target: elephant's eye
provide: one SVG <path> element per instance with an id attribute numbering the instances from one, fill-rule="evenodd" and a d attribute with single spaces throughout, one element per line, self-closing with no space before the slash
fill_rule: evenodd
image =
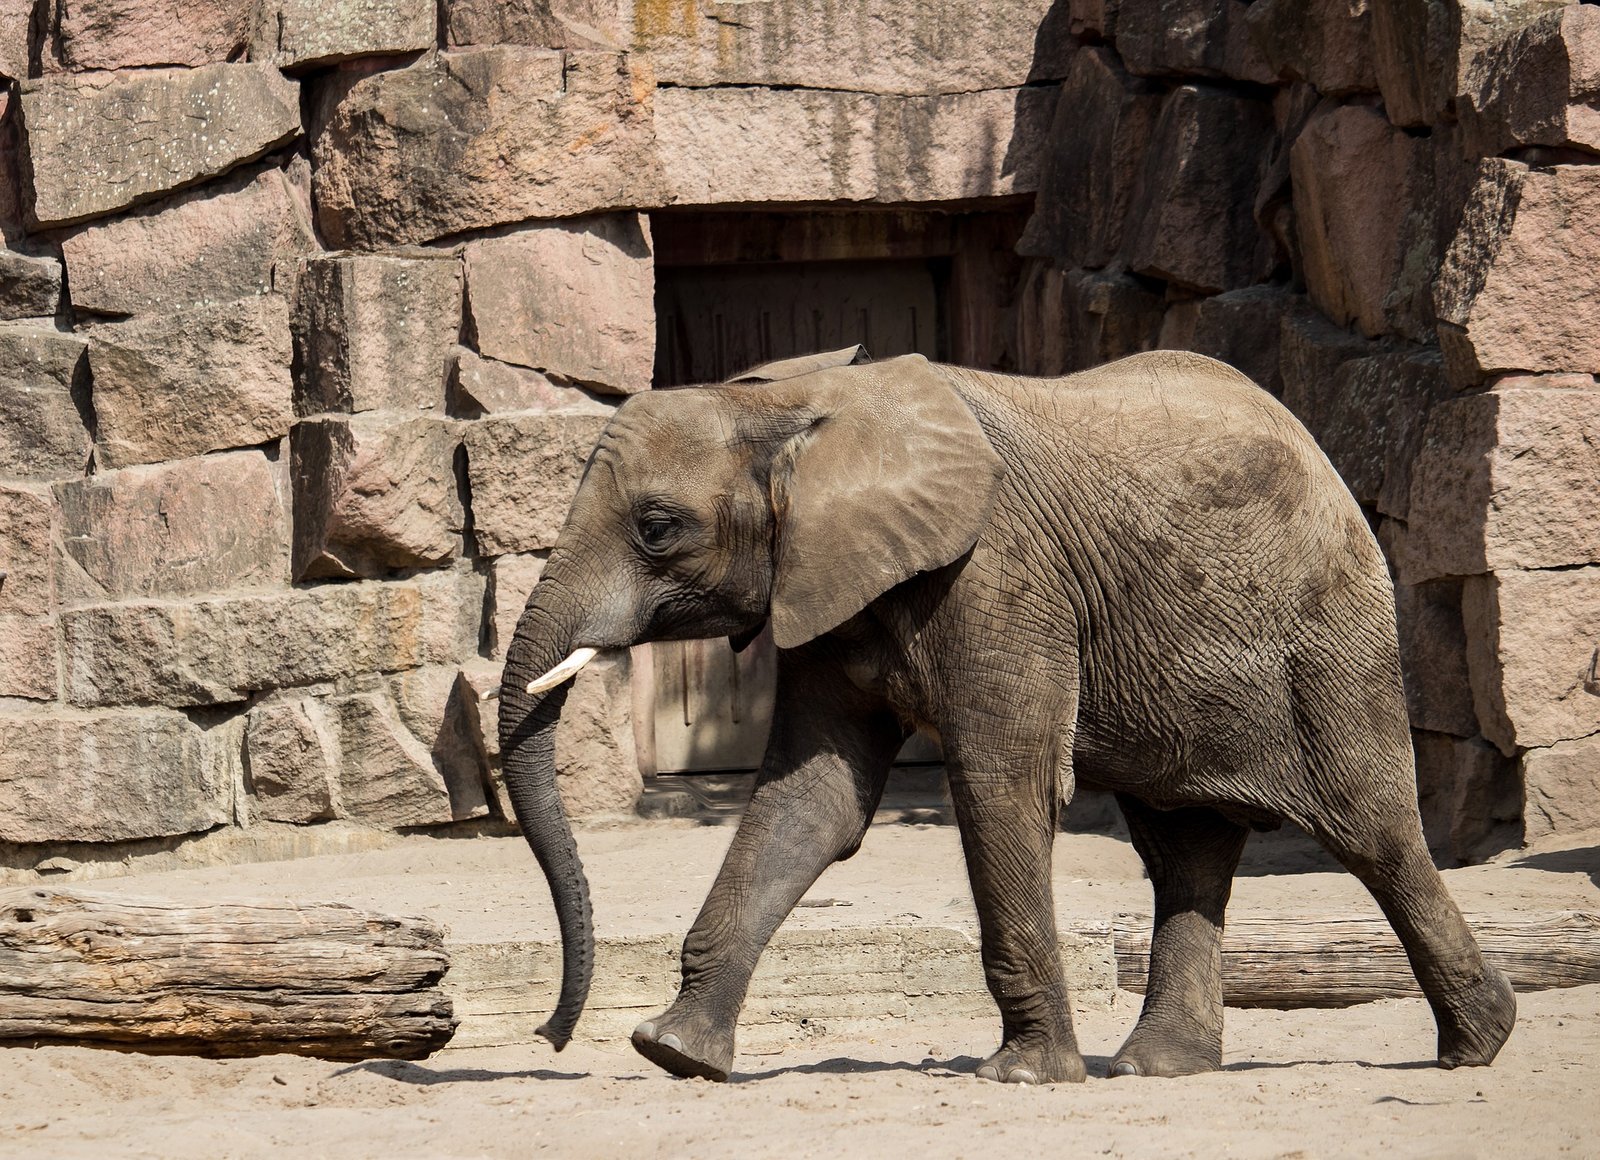
<path id="1" fill-rule="evenodd" d="M 664 547 L 671 539 L 677 527 L 677 522 L 672 516 L 654 513 L 640 519 L 638 527 L 641 540 L 647 548 L 658 549 Z"/>

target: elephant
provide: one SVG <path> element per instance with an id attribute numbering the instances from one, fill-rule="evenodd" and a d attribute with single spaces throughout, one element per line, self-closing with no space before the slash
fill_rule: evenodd
<path id="1" fill-rule="evenodd" d="M 909 355 L 872 363 L 848 351 L 762 367 L 727 384 L 639 393 L 619 407 L 599 436 L 556 542 L 507 647 L 500 718 L 503 776 L 521 828 L 549 882 L 564 944 L 558 1007 L 540 1031 L 559 1050 L 569 1041 L 592 979 L 593 927 L 587 884 L 556 786 L 553 733 L 572 674 L 597 651 L 655 641 L 726 636 L 739 649 L 769 625 L 779 654 L 776 699 L 767 747 L 746 812 L 681 953 L 681 989 L 669 1008 L 632 1033 L 637 1051 L 675 1075 L 726 1080 L 734 1061 L 736 1022 L 762 948 L 822 871 L 861 846 L 898 748 L 917 729 L 938 739 L 978 917 L 982 967 L 1002 1024 L 1001 1046 L 976 1069 L 979 1078 L 1027 1084 L 1085 1079 L 1058 954 L 1049 863 L 1060 810 L 1079 784 L 1113 792 L 1153 885 L 1154 913 L 1147 992 L 1137 1023 L 1108 1066 L 1111 1076 L 1181 1076 L 1222 1066 L 1221 934 L 1233 877 L 1249 832 L 1292 822 L 1308 831 L 1369 889 L 1398 935 L 1436 1019 L 1439 1066 L 1489 1065 L 1513 1028 L 1516 1001 L 1506 975 L 1486 962 L 1423 843 L 1389 572 L 1363 512 L 1306 430 L 1276 399 L 1233 368 L 1196 354 L 1157 350 L 1053 380 L 980 372 Z"/>

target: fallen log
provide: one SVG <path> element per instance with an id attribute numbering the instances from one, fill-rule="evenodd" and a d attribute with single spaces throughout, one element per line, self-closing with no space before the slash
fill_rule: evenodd
<path id="1" fill-rule="evenodd" d="M 0 1045 L 74 1044 L 215 1057 L 289 1053 L 339 1060 L 379 1057 L 422 1059 L 448 1042 L 457 1026 L 450 999 L 438 986 L 449 966 L 440 927 L 429 920 L 373 914 L 339 904 L 298 905 L 287 900 L 183 907 L 162 900 L 29 887 L 0 891 Z"/>
<path id="2" fill-rule="evenodd" d="M 1234 1006 L 1288 1008 L 1345 1006 L 1379 999 L 1420 994 L 1404 950 L 1386 921 L 1364 917 L 1294 918 L 1251 915 L 1228 919 L 1222 943 L 1224 1003 Z M 1467 916 L 1487 960 L 1506 972 L 1518 992 L 1600 983 L 1600 916 L 1569 910 L 1532 918 Z M 1151 936 L 1148 916 L 1119 915 L 1114 926 L 1118 987 L 1142 993 L 1146 987 Z"/>

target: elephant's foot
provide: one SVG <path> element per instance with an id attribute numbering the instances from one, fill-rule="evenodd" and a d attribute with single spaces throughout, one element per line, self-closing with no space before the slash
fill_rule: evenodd
<path id="1" fill-rule="evenodd" d="M 1485 1066 L 1491 1063 L 1510 1035 L 1516 1019 L 1516 1000 L 1510 981 L 1498 968 L 1486 965 L 1484 978 L 1472 988 L 1450 996 L 1449 1008 L 1441 1004 L 1434 1007 L 1438 1023 L 1438 1063 L 1441 1068 L 1450 1069 L 1463 1066 Z"/>
<path id="2" fill-rule="evenodd" d="M 724 1083 L 728 1078 L 735 1052 L 733 1035 L 686 1017 L 676 1016 L 670 1011 L 654 1019 L 640 1024 L 632 1033 L 631 1042 L 640 1054 L 671 1074 L 686 1078 L 701 1078 Z"/>
<path id="3" fill-rule="evenodd" d="M 1076 1047 L 1070 1044 L 1034 1045 L 1021 1040 L 1009 1041 L 981 1064 L 976 1073 L 979 1078 L 998 1082 L 1028 1084 L 1073 1083 L 1083 1082 L 1086 1077 L 1085 1063 Z"/>
<path id="4" fill-rule="evenodd" d="M 1220 1070 L 1222 1053 L 1220 1029 L 1215 1035 L 1190 1030 L 1180 1031 L 1141 1020 L 1109 1065 L 1108 1075 L 1113 1078 L 1124 1076 L 1176 1077 Z"/>

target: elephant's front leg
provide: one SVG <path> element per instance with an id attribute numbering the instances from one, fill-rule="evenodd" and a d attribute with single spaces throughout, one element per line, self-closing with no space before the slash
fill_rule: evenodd
<path id="1" fill-rule="evenodd" d="M 1051 864 L 1062 778 L 1070 752 L 1070 740 L 1049 725 L 1023 731 L 1012 721 L 1001 735 L 963 730 L 956 745 L 945 735 L 950 785 L 980 923 L 983 962 L 988 985 L 1003 1018 L 1002 1046 L 977 1069 L 980 1078 L 1019 1083 L 1082 1082 L 1087 1074 L 1074 1032 L 1067 989 L 1060 962 L 1051 883 Z"/>
<path id="2" fill-rule="evenodd" d="M 734 1060 L 736 1024 L 757 960 L 773 934 L 817 877 L 832 863 L 854 854 L 875 812 L 891 762 L 905 733 L 883 703 L 850 686 L 839 668 L 823 659 L 780 653 L 777 703 L 766 755 L 756 788 L 712 889 L 683 946 L 681 991 L 668 1011 L 636 1028 L 631 1039 L 639 1053 L 675 1075 L 725 1081 Z"/>

